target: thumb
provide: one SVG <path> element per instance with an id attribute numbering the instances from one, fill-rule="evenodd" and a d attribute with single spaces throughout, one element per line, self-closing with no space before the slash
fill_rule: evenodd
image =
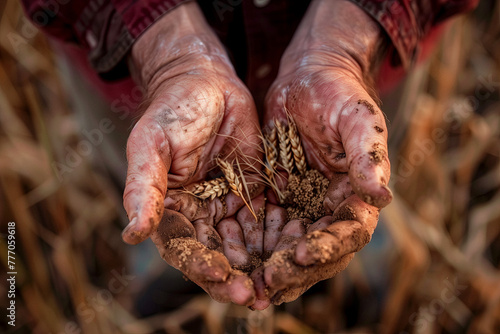
<path id="1" fill-rule="evenodd" d="M 130 134 L 127 145 L 127 154 L 128 166 L 126 184 L 123 198 L 124 206 L 130 220 L 129 224 L 122 233 L 123 240 L 130 244 L 140 243 L 150 236 L 156 229 L 163 214 L 164 208 L 163 204 L 167 189 L 168 174 L 171 163 L 171 157 L 169 143 L 165 137 L 164 132 L 156 122 L 148 122 L 148 118 L 142 117 Z"/>
<path id="2" fill-rule="evenodd" d="M 392 193 L 387 186 L 390 176 L 390 164 L 388 156 L 387 143 L 387 130 L 383 113 L 376 105 L 372 99 L 366 96 L 366 99 L 352 100 L 346 105 L 346 109 L 342 114 L 339 126 L 342 142 L 345 150 L 349 173 L 349 179 L 355 193 L 364 201 L 368 204 L 381 208 L 389 204 L 392 199 Z"/>

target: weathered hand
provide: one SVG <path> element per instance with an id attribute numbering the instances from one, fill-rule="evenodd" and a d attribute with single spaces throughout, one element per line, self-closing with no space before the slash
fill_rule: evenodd
<path id="1" fill-rule="evenodd" d="M 178 7 L 155 23 L 134 45 L 130 59 L 132 74 L 144 86 L 147 98 L 143 106 L 145 111 L 131 132 L 127 146 L 128 171 L 124 196 L 124 205 L 131 222 L 123 232 L 123 239 L 130 244 L 137 244 L 155 233 L 154 240 L 167 262 L 183 271 L 185 275 L 201 285 L 216 299 L 223 301 L 232 300 L 237 303 L 246 304 L 254 297 L 250 279 L 231 270 L 225 256 L 202 245 L 204 235 L 193 221 L 173 210 L 164 210 L 164 205 L 175 205 L 166 201 L 167 189 L 176 189 L 204 179 L 209 171 L 215 167 L 215 157 L 233 157 L 235 151 L 250 157 L 258 157 L 258 122 L 255 107 L 249 92 L 237 77 L 220 43 L 205 21 L 195 2 L 189 2 Z M 243 205 L 232 195 L 227 196 L 228 205 Z M 180 265 L 187 255 L 191 260 Z"/>
<path id="2" fill-rule="evenodd" d="M 286 122 L 285 108 L 296 122 L 309 166 L 318 170 L 331 181 L 324 202 L 326 216 L 313 223 L 307 220 L 294 220 L 287 222 L 283 213 L 279 214 L 281 234 L 273 233 L 278 239 L 271 258 L 260 271 L 252 275 L 256 285 L 258 301 L 253 306 L 263 309 L 270 302 L 277 304 L 295 299 L 316 282 L 333 276 L 345 268 L 355 253 L 368 243 L 376 226 L 379 210 L 391 201 L 392 195 L 387 186 L 390 175 L 390 166 L 387 153 L 387 132 L 384 116 L 369 93 L 371 68 L 381 38 L 379 29 L 367 15 L 353 4 L 347 1 L 316 0 L 311 5 L 291 44 L 283 56 L 278 77 L 268 93 L 266 105 L 265 124 L 269 126 L 274 118 Z M 275 207 L 272 211 L 279 212 L 280 208 Z"/>

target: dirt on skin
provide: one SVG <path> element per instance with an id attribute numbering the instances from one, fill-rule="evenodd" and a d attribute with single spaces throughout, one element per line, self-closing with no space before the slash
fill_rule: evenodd
<path id="1" fill-rule="evenodd" d="M 232 266 L 233 269 L 239 270 L 245 273 L 245 274 L 249 274 L 262 265 L 263 261 L 264 261 L 271 255 L 265 254 L 267 253 L 261 254 L 258 252 L 251 252 L 250 255 L 250 260 L 248 264 L 237 266 Z M 265 219 L 265 206 L 260 208 L 256 214 L 258 220 L 256 224 L 258 225 L 262 225 Z"/>
<path id="2" fill-rule="evenodd" d="M 358 100 L 358 102 L 356 103 L 364 105 L 368 110 L 371 113 L 369 114 L 375 115 L 376 113 L 375 109 L 372 104 L 365 100 Z"/>
<path id="3" fill-rule="evenodd" d="M 370 152 L 370 160 L 377 164 L 381 163 L 384 159 L 385 155 L 385 151 L 381 148 L 380 149 L 380 144 L 376 143 L 375 143 L 372 148 L 373 148 L 373 151 Z"/>
<path id="4" fill-rule="evenodd" d="M 317 220 L 325 215 L 323 204 L 329 184 L 329 180 L 318 171 L 314 169 L 308 171 L 303 175 L 292 175 L 290 178 L 284 193 L 284 207 L 286 208 L 288 216 L 288 221 L 295 219 L 307 218 L 313 221 Z"/>
<path id="5" fill-rule="evenodd" d="M 198 242 L 192 239 L 188 238 L 176 238 L 178 239 L 173 239 L 168 242 L 167 245 L 168 248 L 175 249 L 176 254 L 178 258 L 178 264 L 177 264 L 179 268 L 186 268 L 187 264 L 191 259 L 192 249 L 199 246 Z M 211 262 L 210 265 L 211 267 Z"/>
<path id="6" fill-rule="evenodd" d="M 246 274 L 249 274 L 262 265 L 263 261 L 262 256 L 260 253 L 256 252 L 252 252 L 251 254 L 250 252 L 250 260 L 248 264 L 236 266 L 232 266 L 233 269 L 238 270 Z"/>

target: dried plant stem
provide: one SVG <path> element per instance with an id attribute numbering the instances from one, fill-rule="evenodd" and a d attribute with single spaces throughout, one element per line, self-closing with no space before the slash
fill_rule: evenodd
<path id="1" fill-rule="evenodd" d="M 248 203 L 245 200 L 244 196 L 241 196 L 245 203 L 256 220 L 257 222 L 258 220 L 258 219 L 255 213 L 251 200 L 250 192 L 249 192 L 247 183 L 243 175 L 243 171 L 239 162 L 237 158 L 236 160 L 236 164 L 240 173 L 241 178 L 243 187 L 249 199 L 250 199 Z"/>
<path id="2" fill-rule="evenodd" d="M 197 184 L 192 192 L 194 195 L 201 199 L 205 199 L 209 198 L 213 200 L 216 197 L 220 197 L 226 195 L 229 191 L 229 184 L 223 176 L 219 178 Z"/>
<path id="3" fill-rule="evenodd" d="M 283 167 L 288 173 L 290 175 L 292 174 L 293 166 L 292 154 L 291 149 L 290 141 L 287 134 L 286 128 L 279 120 L 275 120 L 275 124 L 279 140 L 279 154 Z"/>
<path id="4" fill-rule="evenodd" d="M 227 181 L 232 192 L 238 196 L 241 197 L 247 207 L 254 216 L 257 221 L 257 218 L 251 207 L 245 199 L 243 192 L 243 187 L 231 163 L 225 161 L 219 158 L 218 157 L 217 162 Z"/>
<path id="5" fill-rule="evenodd" d="M 289 136 L 292 151 L 295 162 L 296 167 L 300 174 L 305 174 L 307 167 L 306 163 L 303 149 L 297 129 L 293 119 L 290 118 L 289 123 L 288 138 Z"/>

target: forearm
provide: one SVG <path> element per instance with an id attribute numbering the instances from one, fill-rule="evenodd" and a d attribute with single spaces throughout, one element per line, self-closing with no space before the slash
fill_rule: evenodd
<path id="1" fill-rule="evenodd" d="M 314 51 L 331 52 L 339 52 L 337 47 L 340 47 L 342 52 L 357 58 L 360 66 L 365 67 L 376 50 L 378 42 L 382 35 L 380 27 L 360 8 L 348 1 L 342 0 L 315 0 L 311 4 L 298 29 L 285 55 L 291 57 L 296 56 L 296 60 L 300 60 L 301 56 L 297 51 L 302 52 Z"/>
<path id="2" fill-rule="evenodd" d="M 452 16 L 469 11 L 476 7 L 479 0 L 441 0 L 437 1 L 421 0 L 349 0 L 361 8 L 375 20 L 376 20 L 387 34 L 391 42 L 392 51 L 396 53 L 390 58 L 393 65 L 401 65 L 407 69 L 417 58 L 421 41 L 426 37 L 433 28 Z"/>
<path id="3" fill-rule="evenodd" d="M 222 45 L 211 28 L 206 22 L 204 17 L 196 2 L 188 2 L 178 7 L 165 15 L 144 33 L 135 43 L 129 57 L 129 67 L 135 80 L 150 90 L 154 90 L 156 85 L 166 79 L 189 71 L 193 71 L 201 68 L 205 69 L 210 68 L 222 73 L 228 73 L 232 71 L 232 67 Z"/>
<path id="4" fill-rule="evenodd" d="M 373 75 L 385 53 L 387 42 L 387 36 L 378 23 L 373 20 L 364 10 L 349 1 L 343 0 L 315 0 L 311 4 L 298 29 L 291 43 L 283 56 L 279 75 L 286 75 L 295 71 L 299 68 L 305 66 L 317 66 L 321 67 L 330 66 L 344 69 L 351 75 L 355 76 L 357 80 L 371 86 Z"/>

